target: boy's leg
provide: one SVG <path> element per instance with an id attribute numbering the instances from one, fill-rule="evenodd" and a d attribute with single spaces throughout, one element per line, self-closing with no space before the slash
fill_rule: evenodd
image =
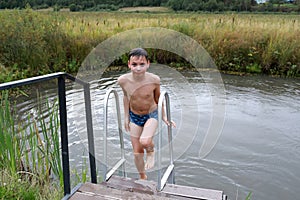
<path id="1" fill-rule="evenodd" d="M 143 148 L 146 149 L 147 155 L 145 167 L 145 170 L 147 170 L 153 167 L 154 167 L 155 161 L 154 147 L 153 138 L 154 134 L 155 134 L 158 123 L 157 119 L 151 118 L 149 119 L 148 119 L 144 126 L 140 139 L 140 142 Z"/>
<path id="2" fill-rule="evenodd" d="M 144 149 L 140 142 L 140 138 L 143 128 L 133 123 L 130 123 L 130 129 L 131 141 L 133 148 L 134 156 L 134 160 L 135 164 L 140 176 L 140 179 L 147 179 L 146 173 L 145 173 L 144 154 Z"/>

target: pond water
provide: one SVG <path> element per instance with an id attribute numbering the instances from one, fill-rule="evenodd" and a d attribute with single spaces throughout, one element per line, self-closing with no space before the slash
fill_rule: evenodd
<path id="1" fill-rule="evenodd" d="M 276 78 L 261 76 L 242 76 L 222 75 L 225 91 L 225 119 L 220 137 L 213 149 L 205 158 L 199 157 L 199 151 L 209 127 L 213 112 L 212 97 L 206 81 L 197 72 L 179 73 L 168 71 L 164 72 L 160 71 L 162 90 L 166 90 L 170 94 L 172 118 L 177 124 L 177 128 L 173 130 L 174 138 L 180 141 L 174 145 L 176 184 L 222 190 L 231 199 L 244 199 L 251 191 L 253 199 L 271 200 L 276 199 L 299 199 L 298 190 L 300 183 L 300 127 L 299 123 L 300 117 L 300 80 Z M 82 167 L 88 167 L 87 145 L 83 93 L 80 87 L 70 85 L 67 91 L 68 117 L 71 168 L 76 167 L 80 171 Z M 118 91 L 122 103 L 122 92 L 116 84 L 117 77 L 121 74 L 110 74 L 92 82 L 91 91 L 93 118 L 98 174 L 102 173 L 103 147 L 103 101 L 106 90 L 113 87 Z M 115 105 L 112 98 L 109 105 L 109 133 L 108 158 L 110 167 L 117 160 L 120 151 L 117 133 Z M 137 177 L 136 170 L 133 163 L 129 134 L 125 133 L 125 139 L 126 169 L 130 177 Z M 16 105 L 23 113 L 28 112 L 35 104 L 35 100 L 29 100 Z M 56 88 L 44 90 L 50 99 L 56 96 Z M 156 169 L 149 172 L 149 179 L 156 180 Z M 163 151 L 163 165 L 166 166 L 168 154 Z M 164 144 L 166 148 L 166 140 L 164 135 Z"/>

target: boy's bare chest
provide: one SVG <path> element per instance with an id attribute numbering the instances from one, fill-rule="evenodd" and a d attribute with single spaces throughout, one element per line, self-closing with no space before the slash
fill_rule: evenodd
<path id="1" fill-rule="evenodd" d="M 152 83 L 147 83 L 149 84 L 132 84 L 128 85 L 127 92 L 130 98 L 146 98 L 153 97 L 154 91 L 156 87 L 156 85 Z"/>

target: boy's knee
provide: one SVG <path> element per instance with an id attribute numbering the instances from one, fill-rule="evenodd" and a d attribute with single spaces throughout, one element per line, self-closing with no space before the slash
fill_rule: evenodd
<path id="1" fill-rule="evenodd" d="M 143 147 L 147 147 L 152 146 L 152 138 L 140 138 L 140 142 Z"/>

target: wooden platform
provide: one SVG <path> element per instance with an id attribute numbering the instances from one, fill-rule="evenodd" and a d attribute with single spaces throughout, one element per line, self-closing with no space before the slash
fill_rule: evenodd
<path id="1" fill-rule="evenodd" d="M 179 199 L 191 199 L 214 200 L 225 200 L 226 198 L 222 191 L 207 189 L 176 185 L 172 184 L 167 184 L 163 190 L 164 191 L 158 192 L 156 189 L 156 182 L 143 180 L 138 180 L 114 176 L 107 182 L 99 184 L 86 183 L 80 186 L 77 190 L 69 199 L 72 200 L 80 200 L 84 199 L 89 200 L 98 200 L 102 199 L 107 200 L 122 200 L 137 199 L 148 200 L 153 199 L 158 200 Z"/>

